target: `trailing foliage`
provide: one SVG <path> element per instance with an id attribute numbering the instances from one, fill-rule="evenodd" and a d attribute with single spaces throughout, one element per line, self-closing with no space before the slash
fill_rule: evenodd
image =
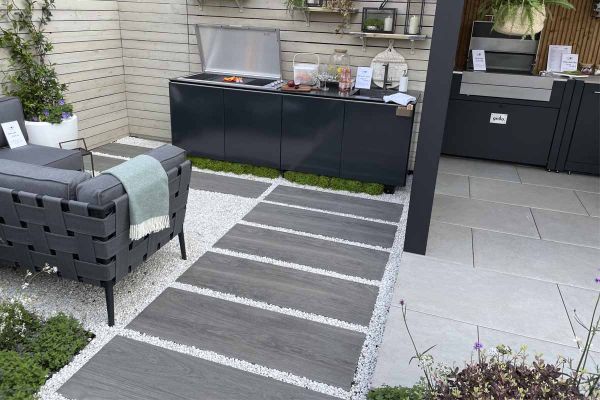
<path id="1" fill-rule="evenodd" d="M 22 355 L 14 351 L 8 351 L 2 350 L 0 353 L 0 399 L 7 400 L 26 400 L 33 399 L 39 388 L 45 383 L 48 373 L 46 369 L 37 364 L 33 357 L 26 355 Z"/>
<path id="2" fill-rule="evenodd" d="M 546 6 L 555 5 L 569 9 L 574 9 L 574 6 L 567 0 L 486 0 L 481 4 L 480 13 L 482 16 L 489 15 L 494 15 L 494 26 L 499 26 L 512 21 L 516 21 L 516 23 L 522 23 L 528 27 L 528 31 L 525 36 L 529 36 L 534 37 L 533 26 L 537 14 L 542 13 L 546 11 Z M 522 20 L 518 21 L 519 17 Z"/>
<path id="3" fill-rule="evenodd" d="M 57 123 L 72 116 L 73 107 L 65 102 L 64 97 L 67 86 L 59 82 L 54 66 L 47 58 L 48 54 L 53 48 L 44 31 L 52 16 L 51 10 L 55 7 L 54 0 L 20 0 L 18 5 L 16 0 L 4 0 L 0 12 L 0 47 L 6 47 L 10 55 L 9 64 L 9 70 L 5 72 L 2 81 L 2 89 L 5 95 L 20 97 L 26 120 Z M 40 15 L 39 19 L 35 20 L 35 15 Z"/>
<path id="4" fill-rule="evenodd" d="M 286 171 L 284 174 L 284 178 L 295 183 L 319 187 L 328 189 L 341 190 L 358 193 L 365 193 L 373 195 L 378 195 L 383 194 L 384 189 L 384 185 L 375 183 L 366 183 L 361 181 L 330 177 L 316 175 L 290 171 Z"/>
<path id="5" fill-rule="evenodd" d="M 390 387 L 386 386 L 372 390 L 367 397 L 368 400 L 420 400 L 424 399 L 425 392 L 425 388 L 420 384 L 418 384 L 410 388 L 406 387 Z"/>
<path id="6" fill-rule="evenodd" d="M 188 157 L 194 166 L 201 169 L 205 169 L 214 171 L 227 172 L 242 175 L 252 175 L 260 177 L 272 178 L 273 179 L 280 176 L 279 170 L 272 168 L 255 166 L 246 164 L 228 162 L 196 157 Z"/>

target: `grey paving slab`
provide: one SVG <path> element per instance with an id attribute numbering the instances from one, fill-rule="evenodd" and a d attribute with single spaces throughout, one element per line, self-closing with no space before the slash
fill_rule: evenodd
<path id="1" fill-rule="evenodd" d="M 583 204 L 586 210 L 590 216 L 600 217 L 600 194 L 598 194 L 587 192 L 577 192 L 577 195 Z"/>
<path id="2" fill-rule="evenodd" d="M 134 399 L 157 400 L 204 399 L 217 400 L 278 400 L 282 399 L 299 400 L 325 400 L 334 398 L 305 389 L 253 374 L 148 344 L 118 336 L 113 339 L 81 369 L 59 389 L 59 393 L 68 398 L 80 400 L 127 400 Z"/>
<path id="3" fill-rule="evenodd" d="M 243 360 L 294 374 L 349 390 L 351 385 L 363 342 L 366 337 L 360 333 L 227 301 L 170 288 L 166 290 L 129 324 L 129 328 L 179 343 L 215 352 L 225 356 Z"/>
<path id="4" fill-rule="evenodd" d="M 516 167 L 512 164 L 489 161 L 460 158 L 443 156 L 440 160 L 439 167 L 440 172 L 445 173 L 502 180 L 520 182 Z"/>
<path id="5" fill-rule="evenodd" d="M 249 198 L 257 198 L 269 188 L 270 184 L 262 182 L 214 174 L 195 171 L 192 171 L 190 186 L 192 189 L 229 194 Z"/>
<path id="6" fill-rule="evenodd" d="M 499 330 L 559 343 L 567 345 L 571 343 L 569 326 L 564 317 L 564 312 L 556 284 L 484 270 L 437 260 L 404 252 L 392 303 L 397 305 L 401 298 L 405 299 L 412 310 Z"/>
<path id="7" fill-rule="evenodd" d="M 360 277 L 373 280 L 381 280 L 389 256 L 387 252 L 292 234 L 238 224 L 231 229 L 228 233 L 215 244 L 215 248 L 221 248 L 274 259 L 337 272 L 342 274 Z"/>
<path id="8" fill-rule="evenodd" d="M 529 208 L 458 197 L 439 194 L 435 195 L 432 213 L 432 220 L 476 228 L 485 229 L 514 234 L 538 238 L 539 237 L 531 212 Z"/>
<path id="9" fill-rule="evenodd" d="M 243 218 L 246 221 L 303 232 L 347 240 L 354 242 L 389 248 L 393 245 L 397 226 L 393 225 L 314 211 L 266 203 L 261 203 L 256 206 Z"/>
<path id="10" fill-rule="evenodd" d="M 542 239 L 550 240 L 584 246 L 590 246 L 600 248 L 600 218 L 544 210 L 532 209 L 536 224 Z"/>
<path id="11" fill-rule="evenodd" d="M 132 158 L 137 156 L 148 152 L 153 149 L 145 147 L 130 145 L 123 144 L 119 143 L 110 143 L 96 148 L 92 151 L 96 152 L 124 157 Z"/>
<path id="12" fill-rule="evenodd" d="M 436 258 L 469 265 L 473 266 L 473 253 L 471 228 L 434 221 L 431 221 L 427 246 L 426 255 Z"/>
<path id="13" fill-rule="evenodd" d="M 266 198 L 266 200 L 299 206 L 347 214 L 393 222 L 399 222 L 402 212 L 403 206 L 399 204 L 382 201 L 320 191 L 304 189 L 281 185 L 278 185 Z"/>
<path id="14" fill-rule="evenodd" d="M 573 190 L 565 189 L 553 188 L 542 186 L 516 183 L 496 180 L 476 178 L 471 178 L 471 198 L 476 199 L 508 204 L 552 210 L 587 215 L 586 211 Z"/>
<path id="15" fill-rule="evenodd" d="M 100 172 L 104 171 L 120 164 L 126 161 L 126 160 L 95 155 L 93 156 L 94 162 L 94 167 L 95 171 Z M 91 170 L 91 166 L 90 157 L 86 156 L 84 159 L 84 166 L 86 170 Z"/>
<path id="16" fill-rule="evenodd" d="M 503 345 L 511 347 L 515 351 L 519 351 L 523 345 L 527 347 L 526 351 L 529 356 L 528 361 L 533 363 L 535 355 L 541 355 L 544 360 L 549 363 L 557 362 L 559 355 L 568 359 L 578 359 L 580 354 L 573 341 L 571 341 L 571 345 L 564 345 L 533 338 L 512 334 L 507 332 L 480 327 L 479 332 L 480 341 L 484 345 L 484 349 L 492 349 L 499 345 Z"/>
<path id="17" fill-rule="evenodd" d="M 590 276 L 595 276 L 600 266 L 600 249 L 578 246 L 556 242 L 529 238 L 475 229 L 473 233 L 473 243 L 476 268 L 481 268 L 558 283 L 577 286 L 592 289 L 600 289 Z"/>
<path id="18" fill-rule="evenodd" d="M 445 173 L 438 173 L 437 178 L 435 190 L 436 193 L 464 197 L 469 197 L 469 177 L 464 175 L 460 175 Z"/>
<path id="19" fill-rule="evenodd" d="M 600 193 L 600 177 L 590 176 L 592 175 L 572 174 L 549 172 L 542 168 L 524 167 L 518 167 L 517 169 L 520 177 L 523 183 L 554 187 L 558 188 L 571 189 L 591 192 Z"/>
<path id="20" fill-rule="evenodd" d="M 590 290 L 563 285 L 559 285 L 562 294 L 565 302 L 565 306 L 573 323 L 575 331 L 578 337 L 582 339 L 586 338 L 588 332 L 575 321 L 574 316 L 576 310 L 577 315 L 586 326 L 590 324 L 596 302 L 600 293 L 597 291 Z M 593 342 L 594 348 L 592 349 L 596 352 L 600 345 L 600 338 L 597 334 Z M 593 281 L 599 273 L 587 277 Z M 566 312 L 563 307 L 563 318 L 567 320 Z M 599 316 L 597 310 L 594 320 L 597 321 Z M 569 338 L 573 339 L 572 333 Z"/>
<path id="21" fill-rule="evenodd" d="M 429 352 L 436 361 L 450 366 L 454 365 L 461 366 L 465 361 L 470 360 L 473 346 L 477 339 L 477 326 L 439 317 L 415 312 L 408 310 L 407 315 L 407 322 L 420 352 L 432 346 L 437 346 Z M 391 386 L 412 386 L 423 376 L 421 370 L 414 360 L 409 364 L 410 360 L 415 354 L 406 330 L 400 307 L 391 307 L 386 326 L 382 344 L 379 348 L 378 359 L 371 385 L 372 387 Z"/>
<path id="22" fill-rule="evenodd" d="M 240 258 L 208 252 L 192 265 L 178 280 L 180 282 L 256 300 L 279 306 L 325 316 L 365 326 L 369 324 L 378 292 L 377 287 L 337 279 Z"/>

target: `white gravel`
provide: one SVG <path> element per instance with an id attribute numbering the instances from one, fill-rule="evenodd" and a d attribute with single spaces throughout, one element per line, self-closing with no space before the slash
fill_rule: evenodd
<path id="1" fill-rule="evenodd" d="M 273 179 L 242 176 L 243 178 L 272 183 L 269 189 L 258 199 L 247 199 L 236 196 L 194 190 L 190 190 L 185 227 L 188 257 L 187 261 L 181 260 L 177 240 L 173 240 L 152 257 L 136 271 L 115 286 L 116 327 L 107 327 L 104 294 L 102 289 L 74 282 L 60 280 L 53 276 L 39 275 L 25 292 L 28 298 L 27 307 L 45 317 L 61 312 L 66 312 L 81 321 L 86 328 L 97 336 L 72 362 L 50 378 L 39 393 L 42 399 L 65 399 L 55 391 L 117 334 L 261 375 L 344 399 L 364 400 L 369 388 L 377 357 L 377 349 L 381 342 L 402 252 L 404 238 L 411 178 L 406 187 L 392 195 L 373 196 L 365 194 L 345 193 L 349 196 L 381 200 L 405 205 L 393 247 L 386 249 L 315 235 L 304 235 L 391 252 L 382 281 L 373 281 L 329 271 L 326 265 L 321 269 L 212 247 L 215 243 L 278 185 L 299 187 L 338 194 L 342 192 L 294 184 L 281 178 Z M 213 296 L 273 311 L 366 333 L 366 340 L 363 347 L 353 386 L 350 392 L 305 378 L 238 360 L 231 359 L 211 352 L 181 345 L 128 330 L 123 328 L 169 286 Z M 230 294 L 209 291 L 174 282 L 178 276 L 209 249 L 215 252 L 269 263 L 280 266 L 380 287 L 374 313 L 368 328 L 333 319 L 237 297 Z M 23 274 L 5 268 L 0 276 L 0 298 L 19 291 L 23 281 Z M 118 141 L 120 143 L 152 148 L 165 144 L 136 138 L 125 138 Z M 280 228 L 268 227 L 275 230 L 296 232 Z M 216 173 L 220 175 L 241 177 L 233 174 Z M 105 155 L 109 157 L 123 159 L 127 158 Z M 348 214 L 330 213 L 345 216 Z"/>

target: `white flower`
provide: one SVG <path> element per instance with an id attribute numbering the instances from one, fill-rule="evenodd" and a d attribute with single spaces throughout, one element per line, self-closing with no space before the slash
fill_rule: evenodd
<path id="1" fill-rule="evenodd" d="M 22 288 L 23 290 L 27 289 L 27 288 L 29 285 L 29 283 L 25 282 L 24 284 L 23 282 Z"/>
<path id="2" fill-rule="evenodd" d="M 26 275 L 26 277 L 32 276 L 33 274 L 32 275 L 31 271 L 27 270 Z"/>

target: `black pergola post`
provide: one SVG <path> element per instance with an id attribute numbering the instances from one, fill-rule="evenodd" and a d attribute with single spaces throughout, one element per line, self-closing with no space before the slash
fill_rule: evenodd
<path id="1" fill-rule="evenodd" d="M 429 230 L 434 194 L 444 132 L 453 71 L 464 4 L 464 0 L 438 0 L 437 2 L 424 98 L 412 188 L 404 249 L 405 251 L 420 254 L 425 254 Z"/>

